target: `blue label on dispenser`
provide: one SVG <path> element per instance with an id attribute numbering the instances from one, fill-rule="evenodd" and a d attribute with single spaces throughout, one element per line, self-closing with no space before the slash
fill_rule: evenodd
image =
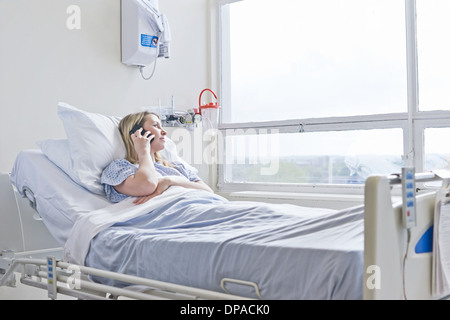
<path id="1" fill-rule="evenodd" d="M 145 34 L 141 34 L 141 46 L 146 47 L 156 48 L 158 43 L 158 37 L 150 35 Z"/>

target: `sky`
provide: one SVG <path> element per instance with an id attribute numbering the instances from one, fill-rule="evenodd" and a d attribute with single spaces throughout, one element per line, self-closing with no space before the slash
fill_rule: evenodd
<path id="1" fill-rule="evenodd" d="M 374 114 L 379 113 L 403 112 L 407 111 L 405 20 L 405 0 L 277 0 L 275 6 L 272 0 L 246 0 L 230 4 L 231 34 L 232 94 L 231 101 L 234 117 L 232 121 L 244 122 Z M 450 110 L 450 58 L 450 41 L 442 41 L 450 30 L 450 0 L 417 0 L 417 13 L 419 72 L 419 98 L 420 110 Z M 351 154 L 357 150 L 377 154 L 402 154 L 402 135 L 388 130 L 359 132 L 314 134 L 303 137 L 299 135 L 280 135 L 280 149 L 281 155 L 338 153 Z M 427 152 L 443 151 L 440 141 L 448 130 L 427 130 Z M 289 148 L 289 144 L 306 147 L 302 148 Z"/>

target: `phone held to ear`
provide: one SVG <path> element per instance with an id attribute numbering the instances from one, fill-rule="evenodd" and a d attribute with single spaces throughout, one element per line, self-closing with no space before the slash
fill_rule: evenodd
<path id="1" fill-rule="evenodd" d="M 140 127 L 137 123 L 131 130 L 129 133 L 131 135 L 135 133 L 135 132 L 141 128 L 141 125 Z M 141 131 L 141 135 L 144 135 L 146 131 L 142 128 L 143 130 Z M 154 139 L 154 136 L 150 141 L 150 143 L 152 143 Z"/>

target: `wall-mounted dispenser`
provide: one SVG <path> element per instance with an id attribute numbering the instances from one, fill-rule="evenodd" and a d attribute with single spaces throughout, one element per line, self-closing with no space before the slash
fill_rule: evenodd
<path id="1" fill-rule="evenodd" d="M 161 57 L 170 58 L 170 42 L 171 38 L 169 25 L 166 16 L 159 12 L 158 0 L 121 0 L 121 24 L 122 32 L 121 36 L 122 44 L 122 63 L 131 66 L 138 66 L 144 79 L 149 80 L 154 72 L 156 65 L 157 58 Z M 142 69 L 146 66 L 153 64 L 154 64 L 153 72 L 149 78 L 144 77 Z"/>

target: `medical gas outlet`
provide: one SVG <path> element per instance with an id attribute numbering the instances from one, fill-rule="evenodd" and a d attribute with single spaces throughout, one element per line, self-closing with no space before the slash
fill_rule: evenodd
<path id="1" fill-rule="evenodd" d="M 190 109 L 186 111 L 173 111 L 175 110 L 162 112 L 159 110 L 158 114 L 160 114 L 162 125 L 166 127 L 183 127 L 189 130 L 193 130 L 198 127 L 198 125 L 202 122 L 202 118 L 197 109 Z"/>

